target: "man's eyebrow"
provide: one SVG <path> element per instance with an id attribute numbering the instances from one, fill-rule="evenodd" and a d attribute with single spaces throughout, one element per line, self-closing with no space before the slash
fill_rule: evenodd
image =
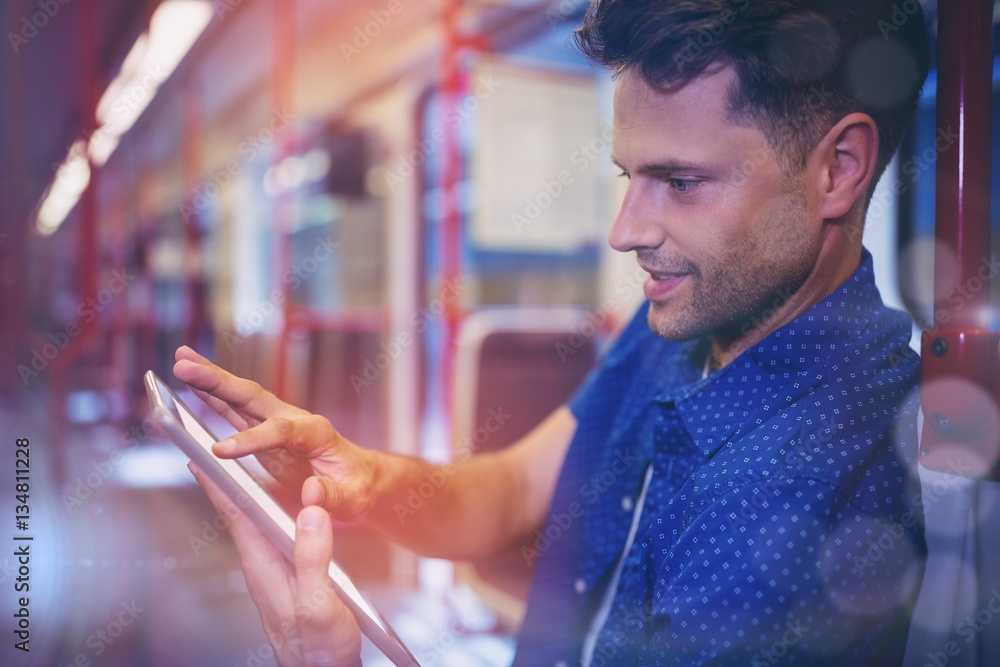
<path id="1" fill-rule="evenodd" d="M 643 163 L 631 170 L 626 169 L 616 157 L 612 156 L 611 159 L 616 166 L 626 172 L 640 174 L 664 174 L 701 172 L 708 171 L 708 168 L 703 165 L 682 162 L 678 160 L 667 160 L 659 162 Z"/>

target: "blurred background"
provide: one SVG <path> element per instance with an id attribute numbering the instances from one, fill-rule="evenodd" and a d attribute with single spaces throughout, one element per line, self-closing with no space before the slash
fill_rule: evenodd
<path id="1" fill-rule="evenodd" d="M 23 665 L 274 665 L 230 542 L 179 454 L 149 420 L 141 374 L 150 368 L 170 382 L 174 349 L 184 343 L 296 404 L 324 415 L 347 437 L 365 446 L 440 460 L 500 448 L 512 442 L 572 393 L 616 328 L 628 320 L 641 300 L 643 273 L 604 243 L 624 187 L 609 159 L 612 80 L 575 53 L 570 35 L 587 8 L 585 0 L 8 0 L 1 11 L 0 124 L 0 393 L 5 473 L 0 541 L 31 533 L 31 652 L 14 651 L 5 628 L 0 663 Z M 474 565 L 419 559 L 361 526 L 339 526 L 336 557 L 371 595 L 423 665 L 508 665 L 531 571 L 519 552 Z M 939 150 L 932 75 L 915 129 L 875 197 L 866 231 L 885 300 L 914 314 L 916 334 L 930 323 L 934 164 Z M 15 530 L 14 439 L 31 440 L 30 528 Z M 7 626 L 17 608 L 13 547 L 0 547 L 0 610 Z M 498 411 L 511 416 L 494 430 L 485 425 Z M 229 428 L 207 413 L 203 418 L 222 435 Z M 386 664 L 367 646 L 366 665 Z"/>

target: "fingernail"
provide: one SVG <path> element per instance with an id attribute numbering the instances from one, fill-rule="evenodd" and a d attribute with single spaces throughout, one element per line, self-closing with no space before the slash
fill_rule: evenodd
<path id="1" fill-rule="evenodd" d="M 325 522 L 325 518 L 321 509 L 317 507 L 306 507 L 300 513 L 298 519 L 298 528 L 305 531 L 317 531 L 321 529 Z"/>
<path id="2" fill-rule="evenodd" d="M 175 362 L 175 368 L 178 368 L 182 369 L 187 366 L 196 367 L 195 363 L 188 359 L 180 359 Z"/>
<path id="3" fill-rule="evenodd" d="M 193 461 L 189 461 L 187 465 L 190 472 L 196 477 L 200 473 L 200 469 L 198 467 Z"/>
<path id="4" fill-rule="evenodd" d="M 227 454 L 231 452 L 235 445 L 233 441 L 228 438 L 226 438 L 220 441 L 219 441 L 213 446 L 213 450 L 218 454 Z"/>

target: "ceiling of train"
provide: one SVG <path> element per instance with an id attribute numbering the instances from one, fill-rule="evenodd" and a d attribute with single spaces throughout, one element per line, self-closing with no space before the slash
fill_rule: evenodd
<path id="1" fill-rule="evenodd" d="M 146 26 L 158 0 L 7 0 L 0 12 L 0 30 L 5 37 L 4 54 L 0 61 L 0 168 L 0 202 L 3 212 L 3 225 L 26 224 L 33 207 L 52 178 L 54 170 L 84 126 L 84 108 L 88 90 L 84 66 L 87 38 L 94 41 L 98 75 L 96 96 L 113 80 L 130 48 Z M 466 14 L 490 24 L 505 25 L 497 16 L 540 11 L 539 7 L 572 4 L 575 13 L 583 12 L 583 0 L 517 0 L 465 0 Z M 295 0 L 297 30 L 302 30 L 322 19 L 358 8 L 352 0 Z M 187 61 L 197 59 L 199 47 L 225 25 L 216 20 L 195 46 Z M 217 14 L 228 6 L 248 5 L 268 0 L 211 0 Z M 926 3 L 933 17 L 936 13 L 936 0 Z"/>
<path id="2" fill-rule="evenodd" d="M 142 2 L 131 0 L 8 0 L 0 12 L 0 30 L 4 36 L 3 55 L 0 59 L 0 88 L 3 92 L 0 104 L 0 153 L 3 157 L 5 213 L 10 215 L 12 200 L 19 200 L 25 186 L 37 195 L 52 173 L 51 162 L 59 161 L 81 124 L 80 102 L 83 92 L 82 59 L 84 18 L 88 5 L 93 5 L 97 13 L 92 21 L 98 67 L 105 81 L 116 71 L 129 48 L 141 32 L 146 18 L 146 10 Z M 20 184 L 20 189 L 10 192 L 14 183 Z"/>
<path id="3" fill-rule="evenodd" d="M 7 43 L 0 64 L 0 133 L 0 204 L 4 213 L 1 224 L 24 224 L 73 142 L 80 137 L 86 124 L 85 107 L 102 93 L 118 72 L 132 45 L 145 29 L 159 0 L 8 0 L 0 11 L 0 29 Z M 538 6 L 555 5 L 560 0 L 465 0 L 464 18 L 488 24 L 510 25 L 509 17 L 527 13 L 539 14 Z M 369 4 L 346 0 L 294 0 L 296 33 L 302 35 L 318 24 L 346 16 L 355 21 L 353 13 L 369 9 Z M 198 59 L 200 49 L 217 38 L 234 22 L 226 22 L 224 16 L 270 0 L 204 0 L 211 3 L 216 17 L 177 71 Z M 99 74 L 93 92 L 88 87 L 85 64 L 90 39 Z M 442 0 L 425 0 L 428 11 L 406 13 L 425 23 L 436 16 L 434 5 L 444 6 Z M 584 0 L 563 0 L 582 12 Z"/>

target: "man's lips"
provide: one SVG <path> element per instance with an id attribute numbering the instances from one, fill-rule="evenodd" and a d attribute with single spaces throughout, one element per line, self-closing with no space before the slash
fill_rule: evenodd
<path id="1" fill-rule="evenodd" d="M 644 284 L 644 290 L 646 298 L 651 301 L 660 301 L 664 300 L 672 294 L 689 278 L 690 274 L 684 273 L 674 273 L 650 272 L 650 277 Z"/>

